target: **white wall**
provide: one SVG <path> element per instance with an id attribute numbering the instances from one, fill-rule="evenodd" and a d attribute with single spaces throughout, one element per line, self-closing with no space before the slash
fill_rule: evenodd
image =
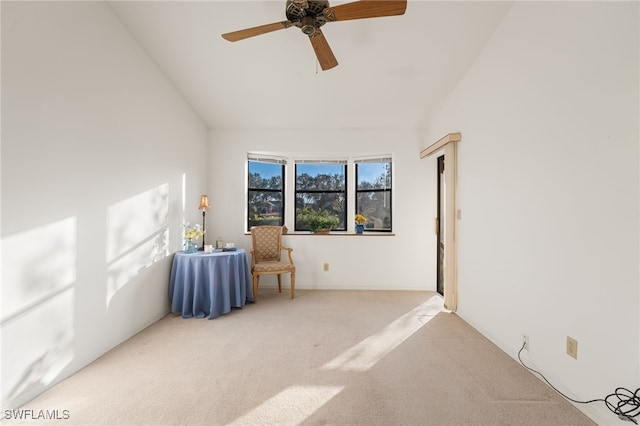
<path id="1" fill-rule="evenodd" d="M 199 194 L 206 192 L 207 130 L 103 2 L 2 2 L 2 408 L 17 407 L 77 370 L 168 312 L 168 279 L 172 253 L 181 248 L 182 220 L 200 221 L 198 208 Z"/>
<path id="2" fill-rule="evenodd" d="M 208 238 L 212 241 L 219 236 L 249 250 L 251 246 L 250 236 L 245 235 L 246 177 L 247 152 L 273 152 L 304 156 L 352 156 L 368 154 L 392 154 L 394 159 L 393 190 L 393 236 L 345 236 L 289 235 L 284 237 L 284 243 L 294 249 L 293 255 L 296 266 L 296 288 L 312 289 L 406 289 L 435 290 L 435 242 L 432 237 L 434 228 L 435 196 L 425 196 L 427 184 L 433 186 L 434 175 L 428 175 L 419 157 L 421 141 L 417 132 L 397 130 L 359 130 L 355 129 L 287 130 L 264 129 L 260 130 L 233 130 L 217 129 L 210 132 L 210 195 L 214 207 L 207 217 Z M 293 219 L 290 214 L 287 220 L 289 229 L 293 230 Z M 329 263 L 329 272 L 322 271 L 323 263 Z M 290 210 L 293 200 L 289 199 L 286 206 Z"/>
<path id="3" fill-rule="evenodd" d="M 640 386 L 639 221 L 639 128 L 638 2 L 516 2 L 485 48 L 430 127 L 428 139 L 432 141 L 451 131 L 461 131 L 464 139 L 459 144 L 459 206 L 462 211 L 459 235 L 459 314 L 513 357 L 519 349 L 523 332 L 529 335 L 531 349 L 526 359 L 572 397 L 583 400 L 604 397 L 621 385 L 635 391 Z M 582 407 L 601 424 L 614 424 L 618 419 L 600 403 Z M 566 335 L 578 340 L 578 360 L 568 357 L 565 352 Z"/>

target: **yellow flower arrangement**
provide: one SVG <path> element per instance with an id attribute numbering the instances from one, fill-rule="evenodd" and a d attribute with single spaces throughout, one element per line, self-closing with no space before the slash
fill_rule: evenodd
<path id="1" fill-rule="evenodd" d="M 184 238 L 185 240 L 196 239 L 202 236 L 206 231 L 202 230 L 202 229 L 201 225 L 197 224 L 192 227 L 187 226 L 190 224 L 186 224 L 185 227 L 185 231 Z"/>
<path id="2" fill-rule="evenodd" d="M 355 222 L 358 226 L 359 225 L 363 224 L 367 222 L 367 218 L 360 214 L 356 214 L 355 218 Z"/>

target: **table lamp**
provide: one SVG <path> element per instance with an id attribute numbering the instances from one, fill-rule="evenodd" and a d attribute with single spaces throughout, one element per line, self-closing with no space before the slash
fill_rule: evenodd
<path id="1" fill-rule="evenodd" d="M 203 220 L 202 229 L 205 232 L 205 223 L 206 209 L 210 208 L 209 204 L 209 200 L 207 195 L 202 195 L 201 197 L 199 209 L 203 210 L 202 211 L 202 216 Z M 206 233 L 205 233 L 203 233 L 202 250 L 204 250 Z"/>

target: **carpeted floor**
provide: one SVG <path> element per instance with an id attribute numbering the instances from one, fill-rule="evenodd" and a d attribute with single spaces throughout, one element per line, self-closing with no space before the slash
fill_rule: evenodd
<path id="1" fill-rule="evenodd" d="M 260 288 L 260 301 L 213 320 L 185 319 L 171 314 L 122 344 L 67 380 L 52 388 L 22 408 L 38 410 L 51 409 L 68 410 L 69 419 L 52 422 L 67 425 L 170 425 L 398 425 L 594 425 L 590 420 L 454 314 L 442 312 L 442 298 L 429 292 L 377 291 L 298 291 L 294 300 L 288 298 L 288 289 L 279 294 L 274 289 Z"/>

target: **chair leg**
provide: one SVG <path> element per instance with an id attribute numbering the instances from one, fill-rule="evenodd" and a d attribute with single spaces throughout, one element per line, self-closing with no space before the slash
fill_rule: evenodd
<path id="1" fill-rule="evenodd" d="M 259 280 L 259 276 L 258 274 L 254 274 L 253 279 L 253 291 L 254 303 L 257 303 L 257 296 Z"/>
<path id="2" fill-rule="evenodd" d="M 295 272 L 291 272 L 291 299 L 295 298 L 294 297 L 295 291 Z"/>
<path id="3" fill-rule="evenodd" d="M 278 288 L 278 289 L 281 294 L 282 289 L 281 284 L 281 274 L 277 274 Z"/>

